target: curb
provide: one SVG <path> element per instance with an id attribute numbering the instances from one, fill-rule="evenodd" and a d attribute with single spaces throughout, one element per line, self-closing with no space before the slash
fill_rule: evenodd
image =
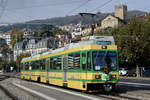
<path id="1" fill-rule="evenodd" d="M 19 98 L 11 93 L 9 90 L 4 87 L 5 86 L 0 85 L 0 87 L 6 94 L 8 96 L 13 100 L 19 100 Z"/>
<path id="2" fill-rule="evenodd" d="M 132 79 L 145 80 L 150 80 L 150 78 L 142 77 L 119 77 L 119 79 Z"/>

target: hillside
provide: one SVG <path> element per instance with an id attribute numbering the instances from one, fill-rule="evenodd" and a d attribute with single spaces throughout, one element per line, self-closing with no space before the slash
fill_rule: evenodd
<path id="1" fill-rule="evenodd" d="M 47 24 L 48 23 L 59 26 L 74 23 L 72 24 L 76 24 L 80 22 L 80 21 L 84 24 L 88 24 L 92 22 L 93 20 L 91 17 L 87 16 L 82 17 L 79 15 L 75 15 L 71 16 L 59 17 L 47 19 L 41 20 L 35 20 L 27 22 L 28 23 L 43 23 Z M 96 20 L 104 18 L 104 16 L 108 15 L 103 13 L 98 13 L 97 16 L 94 17 L 94 20 Z"/>
<path id="2" fill-rule="evenodd" d="M 132 10 L 134 11 L 129 11 L 128 14 L 128 18 L 135 18 L 137 16 L 141 16 L 146 14 L 147 12 L 136 10 Z"/>
<path id="3" fill-rule="evenodd" d="M 71 16 L 59 17 L 53 18 L 42 20 L 37 20 L 26 22 L 29 23 L 49 23 L 55 25 L 59 25 L 57 26 L 62 25 L 64 25 L 73 23 L 76 24 L 80 22 L 81 20 L 83 24 L 88 24 L 94 21 L 101 20 L 107 15 L 110 14 L 110 13 L 103 13 L 98 12 L 97 15 L 98 16 L 96 16 L 92 19 L 91 17 L 85 16 L 86 17 L 82 17 L 79 15 L 75 15 Z M 128 18 L 133 18 L 137 16 L 140 16 L 145 14 L 147 13 L 142 11 L 136 10 L 132 10 L 134 11 L 129 11 L 128 14 Z M 115 13 L 111 13 L 112 14 L 113 14 Z"/>
<path id="4" fill-rule="evenodd" d="M 40 20 L 33 20 L 25 23 L 19 24 L 10 25 L 6 26 L 0 26 L 0 31 L 6 32 L 4 31 L 9 31 L 13 28 L 17 28 L 22 29 L 26 28 L 30 29 L 34 31 L 34 30 L 38 30 L 42 25 L 43 24 L 52 24 L 56 26 L 64 25 L 69 24 L 76 24 L 80 22 L 82 22 L 84 24 L 89 24 L 93 22 L 94 21 L 102 20 L 106 15 L 111 14 L 109 13 L 102 13 L 98 12 L 97 14 L 98 15 L 93 18 L 87 16 L 83 17 L 82 17 L 79 15 L 75 15 L 62 17 L 58 17 L 46 19 Z M 128 14 L 128 18 L 133 18 L 137 16 L 140 16 L 146 14 L 146 12 L 135 10 L 133 11 L 129 11 Z M 113 14 L 115 13 L 110 13 Z"/>

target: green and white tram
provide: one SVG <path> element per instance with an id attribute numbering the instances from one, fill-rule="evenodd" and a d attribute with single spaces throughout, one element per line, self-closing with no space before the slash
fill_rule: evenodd
<path id="1" fill-rule="evenodd" d="M 91 92 L 102 90 L 109 91 L 116 87 L 116 82 L 117 84 L 119 78 L 118 67 L 118 53 L 117 46 L 115 45 L 113 37 L 109 36 L 91 36 L 88 41 L 84 41 L 77 43 L 72 43 L 65 46 L 65 47 L 50 51 L 43 54 L 34 56 L 32 57 L 24 58 L 21 63 L 22 63 L 23 67 L 21 71 L 21 78 L 24 79 L 42 82 L 51 84 L 59 86 L 64 86 L 70 88 L 86 91 Z"/>

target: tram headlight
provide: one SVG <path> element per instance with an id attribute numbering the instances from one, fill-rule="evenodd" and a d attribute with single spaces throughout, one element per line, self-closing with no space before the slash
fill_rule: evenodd
<path id="1" fill-rule="evenodd" d="M 101 75 L 95 75 L 95 79 L 101 79 Z"/>
<path id="2" fill-rule="evenodd" d="M 106 45 L 102 45 L 102 49 L 107 49 L 107 46 Z"/>
<path id="3" fill-rule="evenodd" d="M 117 75 L 111 75 L 111 79 L 117 79 Z"/>

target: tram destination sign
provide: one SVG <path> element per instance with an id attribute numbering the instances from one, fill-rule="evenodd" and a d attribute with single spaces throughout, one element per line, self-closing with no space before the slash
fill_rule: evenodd
<path id="1" fill-rule="evenodd" d="M 99 45 L 111 45 L 111 41 L 96 41 L 96 44 Z"/>

